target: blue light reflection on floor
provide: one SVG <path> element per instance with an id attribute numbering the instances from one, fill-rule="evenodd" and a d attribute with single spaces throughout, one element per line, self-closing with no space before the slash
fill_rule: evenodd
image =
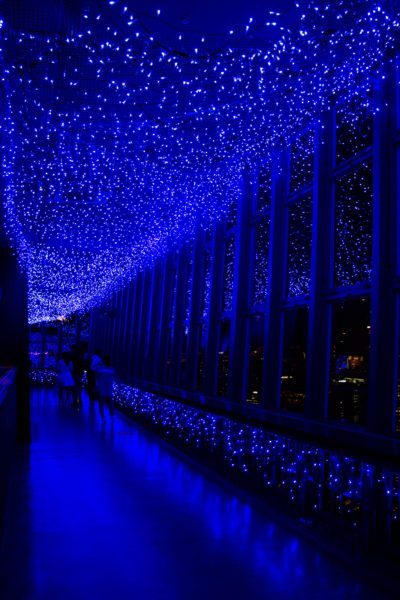
<path id="1" fill-rule="evenodd" d="M 3 564 L 7 579 L 6 598 L 53 599 L 73 598 L 206 599 L 289 598 L 360 599 L 384 597 L 370 591 L 348 573 L 250 504 L 238 497 L 151 435 L 120 415 L 102 422 L 97 407 L 84 398 L 84 409 L 80 412 L 59 405 L 54 390 L 34 390 L 32 400 L 33 442 L 28 456 L 23 457 L 12 486 Z"/>

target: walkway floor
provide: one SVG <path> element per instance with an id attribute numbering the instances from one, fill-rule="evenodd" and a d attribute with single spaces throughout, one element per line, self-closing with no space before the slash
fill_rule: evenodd
<path id="1" fill-rule="evenodd" d="M 96 406 L 84 399 L 84 407 L 80 412 L 60 405 L 53 390 L 35 390 L 32 394 L 33 443 L 21 460 L 11 488 L 2 561 L 5 586 L 4 599 L 54 600 L 75 599 L 215 600 L 282 599 L 365 600 L 385 597 L 368 589 L 351 575 L 351 570 L 338 565 L 241 498 L 235 496 L 194 464 L 118 413 L 102 423 Z"/>

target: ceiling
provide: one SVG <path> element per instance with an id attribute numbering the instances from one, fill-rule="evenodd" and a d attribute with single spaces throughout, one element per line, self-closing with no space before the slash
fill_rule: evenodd
<path id="1" fill-rule="evenodd" d="M 251 19 L 260 24 L 271 18 L 270 11 L 285 14 L 287 19 L 295 6 L 295 0 L 228 0 L 193 0 L 189 3 L 185 0 L 149 0 L 145 2 L 136 0 L 115 0 L 122 8 L 126 7 L 146 23 L 154 31 L 161 30 L 165 36 L 166 25 L 170 26 L 170 37 L 174 36 L 177 31 L 187 36 L 208 34 L 214 36 L 226 36 L 233 30 L 244 29 Z M 34 0 L 0 0 L 0 12 L 11 26 L 17 29 L 54 33 L 79 28 L 83 12 L 88 5 L 94 6 L 100 10 L 109 3 L 108 0 Z"/>
<path id="2" fill-rule="evenodd" d="M 400 19 L 363 0 L 340 0 L 320 6 L 318 0 L 236 0 L 205 0 L 189 3 L 179 0 L 87 0 L 0 0 L 0 16 L 6 22 L 0 33 L 3 42 L 4 86 L 7 102 L 2 135 L 4 196 L 8 234 L 29 274 L 30 321 L 48 320 L 93 306 L 178 244 L 190 242 L 199 226 L 206 229 L 228 212 L 241 194 L 244 165 L 270 167 L 280 149 L 307 133 L 307 150 L 298 144 L 298 155 L 307 157 L 313 149 L 313 128 L 322 113 L 334 103 L 357 100 L 357 108 L 347 112 L 349 128 L 370 109 L 371 76 L 388 51 L 392 52 L 398 36 Z"/>

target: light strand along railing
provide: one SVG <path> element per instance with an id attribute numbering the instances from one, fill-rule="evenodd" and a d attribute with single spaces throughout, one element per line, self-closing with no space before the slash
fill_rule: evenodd
<path id="1" fill-rule="evenodd" d="M 333 533 L 341 532 L 354 548 L 395 555 L 400 555 L 400 471 L 370 463 L 362 459 L 268 431 L 262 428 L 202 410 L 186 404 L 118 383 L 113 391 L 117 405 L 131 416 L 183 450 L 200 458 L 232 479 L 277 501 L 280 505 L 285 504 L 296 517 L 308 523 L 329 525 Z"/>

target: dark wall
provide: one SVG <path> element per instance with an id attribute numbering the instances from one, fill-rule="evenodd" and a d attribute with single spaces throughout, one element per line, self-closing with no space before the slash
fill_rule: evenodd
<path id="1" fill-rule="evenodd" d="M 25 440 L 29 439 L 29 407 L 28 384 L 28 338 L 27 315 L 27 296 L 26 279 L 18 265 L 17 258 L 9 248 L 0 246 L 0 366 L 16 367 L 17 427 L 18 439 Z"/>

